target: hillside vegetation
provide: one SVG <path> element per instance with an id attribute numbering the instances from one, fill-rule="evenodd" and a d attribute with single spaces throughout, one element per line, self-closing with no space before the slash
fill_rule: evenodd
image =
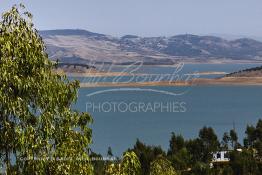
<path id="1" fill-rule="evenodd" d="M 262 66 L 258 66 L 260 67 L 256 67 L 243 70 L 236 72 L 231 73 L 225 76 L 228 77 L 262 77 Z"/>

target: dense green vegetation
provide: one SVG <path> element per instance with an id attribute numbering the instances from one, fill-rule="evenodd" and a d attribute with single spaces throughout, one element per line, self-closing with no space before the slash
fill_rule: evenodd
<path id="1" fill-rule="evenodd" d="M 259 120 L 256 126 L 247 126 L 246 131 L 246 136 L 243 141 L 243 145 L 239 144 L 237 134 L 234 130 L 224 133 L 223 137 L 220 142 L 217 136 L 212 128 L 208 127 L 203 127 L 199 132 L 199 138 L 186 140 L 183 136 L 172 133 L 170 139 L 168 152 L 166 152 L 159 147 L 153 146 L 149 146 L 137 140 L 133 148 L 128 150 L 128 152 L 134 152 L 138 158 L 141 166 L 141 174 L 144 175 L 156 174 L 161 175 L 171 175 L 175 174 L 188 175 L 262 175 L 262 120 Z M 100 163 L 94 161 L 95 174 L 104 174 L 108 165 L 119 165 L 119 161 L 100 161 Z M 220 151 L 228 151 L 229 161 L 224 163 L 215 163 L 211 166 L 213 153 Z"/>
<path id="2" fill-rule="evenodd" d="M 85 113 L 80 113 L 71 109 L 71 104 L 76 100 L 77 94 L 78 82 L 71 82 L 65 77 L 57 75 L 52 72 L 54 65 L 48 58 L 43 41 L 33 26 L 30 13 L 25 11 L 22 4 L 19 9 L 16 5 L 9 11 L 3 14 L 0 24 L 0 125 L 0 164 L 3 170 L 7 174 L 91 174 L 93 170 L 89 160 L 89 156 L 88 147 L 91 142 L 91 131 L 88 126 L 92 121 L 91 115 Z"/>

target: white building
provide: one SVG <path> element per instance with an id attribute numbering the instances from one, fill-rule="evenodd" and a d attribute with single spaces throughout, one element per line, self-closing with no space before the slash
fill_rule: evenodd
<path id="1" fill-rule="evenodd" d="M 221 151 L 213 153 L 213 157 L 211 163 L 210 162 L 210 167 L 213 168 L 215 166 L 222 166 L 226 164 L 230 161 L 228 151 Z"/>
<path id="2" fill-rule="evenodd" d="M 230 158 L 229 160 L 229 156 L 228 151 L 218 151 L 220 152 L 213 153 L 213 156 L 212 163 L 221 162 L 229 162 Z"/>

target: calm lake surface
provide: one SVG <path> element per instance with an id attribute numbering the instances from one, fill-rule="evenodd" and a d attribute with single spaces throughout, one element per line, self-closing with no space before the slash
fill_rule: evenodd
<path id="1" fill-rule="evenodd" d="M 107 149 L 110 145 L 115 155 L 119 156 L 128 148 L 132 148 L 137 138 L 150 145 L 158 145 L 167 150 L 169 145 L 169 140 L 172 132 L 182 135 L 187 138 L 193 138 L 198 136 L 198 131 L 204 126 L 209 126 L 213 127 L 220 138 L 224 132 L 228 131 L 234 127 L 238 133 L 241 143 L 244 136 L 245 129 L 248 124 L 255 124 L 259 118 L 262 118 L 262 86 L 194 86 L 190 87 L 145 87 L 138 90 L 131 87 L 128 89 L 124 88 L 116 90 L 109 88 L 81 88 L 79 91 L 79 97 L 77 102 L 75 108 L 82 111 L 88 111 L 93 116 L 94 122 L 92 125 L 93 133 L 93 140 L 92 149 L 96 152 L 106 155 Z M 230 72 L 239 70 L 245 68 L 259 66 L 257 65 L 247 65 L 242 64 L 238 65 L 212 65 L 211 71 L 223 71 Z M 153 110 L 149 107 L 146 111 L 138 110 L 140 104 L 144 104 L 152 107 L 157 104 L 161 104 L 162 109 Z M 113 110 L 112 104 L 122 104 L 122 109 Z M 195 70 L 202 67 L 210 68 L 206 65 L 196 65 Z M 126 105 L 130 105 L 127 111 L 123 111 Z M 105 104 L 105 109 L 98 108 Z M 176 107 L 171 108 L 174 103 Z M 209 71 L 205 69 L 200 71 Z M 166 109 L 169 104 L 169 110 Z M 167 71 L 168 67 L 163 70 Z M 195 69 L 191 67 L 190 70 Z M 151 70 L 155 68 L 148 68 Z"/>

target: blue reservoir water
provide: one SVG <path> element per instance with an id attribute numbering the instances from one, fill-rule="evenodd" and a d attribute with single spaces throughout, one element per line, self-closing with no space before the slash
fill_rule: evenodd
<path id="1" fill-rule="evenodd" d="M 160 145 L 164 148 L 167 149 L 171 131 L 179 133 L 188 138 L 196 137 L 200 128 L 204 126 L 212 126 L 220 137 L 224 132 L 233 128 L 233 121 L 241 139 L 243 138 L 245 129 L 247 124 L 254 124 L 262 115 L 262 87 L 258 86 L 218 86 L 214 87 L 208 86 L 200 86 L 189 89 L 186 87 L 154 87 L 154 89 L 178 93 L 176 92 L 187 91 L 184 95 L 179 96 L 150 92 L 124 91 L 103 93 L 89 97 L 85 96 L 97 90 L 105 90 L 105 88 L 81 88 L 79 92 L 79 99 L 77 103 L 77 108 L 85 112 L 87 108 L 94 118 L 93 129 L 93 143 L 92 148 L 96 151 L 105 154 L 108 146 L 111 146 L 116 154 L 120 154 L 129 147 L 133 145 L 137 137 L 148 144 Z M 153 112 L 149 110 L 145 112 L 141 111 L 135 112 L 130 112 L 114 111 L 106 112 L 95 110 L 86 106 L 87 102 L 97 105 L 106 102 L 111 102 L 119 103 L 123 102 L 129 104 L 132 102 L 151 104 L 158 102 L 162 103 L 185 102 L 186 112 L 162 111 Z"/>
<path id="2" fill-rule="evenodd" d="M 142 88 L 132 87 L 117 89 L 97 87 L 95 88 L 81 88 L 79 91 L 79 97 L 75 107 L 80 110 L 89 112 L 93 116 L 94 122 L 92 125 L 93 133 L 93 140 L 92 149 L 96 152 L 106 155 L 107 149 L 110 145 L 114 154 L 119 156 L 128 148 L 133 146 L 137 138 L 150 145 L 159 145 L 166 149 L 168 148 L 171 131 L 180 134 L 187 138 L 193 138 L 198 136 L 198 131 L 204 126 L 209 126 L 213 127 L 220 138 L 223 133 L 232 129 L 234 125 L 239 135 L 241 143 L 244 136 L 245 129 L 248 124 L 255 124 L 259 118 L 262 118 L 262 86 L 195 86 L 191 87 L 146 87 Z M 120 109 L 113 110 L 113 104 L 120 105 Z M 154 107 L 158 106 L 157 110 L 152 110 L 152 106 Z M 161 112 L 159 104 L 164 108 Z M 105 104 L 105 109 L 100 108 Z M 220 68 L 214 71 L 222 71 Z M 240 67 L 237 68 L 233 67 L 237 71 Z M 145 105 L 150 107 L 145 109 Z"/>

